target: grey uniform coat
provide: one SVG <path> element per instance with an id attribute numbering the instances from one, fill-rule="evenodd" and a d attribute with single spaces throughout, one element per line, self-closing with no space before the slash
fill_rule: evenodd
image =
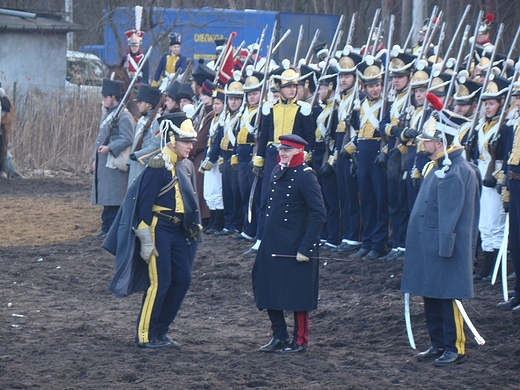
<path id="1" fill-rule="evenodd" d="M 132 146 L 131 151 L 136 157 L 138 159 L 143 156 L 147 155 L 156 151 L 155 155 L 160 152 L 161 137 L 159 133 L 159 125 L 156 120 L 153 121 L 151 126 L 146 130 L 142 137 L 141 149 L 135 151 L 138 142 L 144 129 L 144 127 L 151 115 L 153 110 L 151 110 L 144 116 L 140 118 L 137 124 L 134 139 Z M 144 169 L 149 159 L 154 155 L 151 155 L 143 159 L 143 164 L 136 160 L 128 160 L 127 165 L 128 163 L 129 169 L 128 186 L 130 186 Z"/>
<path id="2" fill-rule="evenodd" d="M 252 272 L 253 287 L 256 304 L 259 309 L 306 311 L 317 309 L 319 275 L 318 271 L 317 244 L 321 230 L 326 218 L 326 210 L 315 171 L 304 164 L 279 170 L 276 165 L 271 178 L 264 231 Z M 311 258 L 308 262 L 298 262 L 295 258 L 298 252 Z M 271 254 L 285 255 L 288 257 L 273 257 Z"/>
<path id="3" fill-rule="evenodd" d="M 428 173 L 421 186 L 410 216 L 406 238 L 406 252 L 402 280 L 401 291 L 430 298 L 443 299 L 460 299 L 473 297 L 473 288 L 472 269 L 478 231 L 480 187 L 480 179 L 475 170 L 462 156 L 462 150 L 457 150 L 449 154 L 452 164 L 443 179 L 434 174 L 442 169 L 442 160 Z"/>
<path id="4" fill-rule="evenodd" d="M 128 110 L 124 109 L 119 118 L 118 124 L 115 128 L 111 129 L 111 120 L 105 120 L 117 107 L 111 107 L 102 117 L 100 123 L 100 130 L 96 142 L 93 156 L 96 163 L 94 172 L 91 200 L 91 204 L 95 205 L 110 206 L 119 206 L 123 201 L 127 187 L 128 176 L 128 172 L 123 172 L 118 169 L 114 169 L 106 167 L 107 159 L 107 155 L 99 154 L 97 151 L 100 146 L 104 144 L 108 134 L 111 133 L 107 144 L 115 158 L 124 150 L 132 145 L 135 126 L 133 117 Z"/>

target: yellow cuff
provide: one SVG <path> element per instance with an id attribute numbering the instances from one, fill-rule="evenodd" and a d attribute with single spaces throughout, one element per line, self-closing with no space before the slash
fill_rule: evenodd
<path id="1" fill-rule="evenodd" d="M 347 152 L 351 155 L 356 152 L 357 148 L 355 144 L 353 142 L 349 142 L 344 148 L 346 152 Z"/>
<path id="2" fill-rule="evenodd" d="M 255 156 L 253 159 L 253 165 L 257 167 L 263 167 L 264 165 L 264 158 L 259 156 Z"/>
<path id="3" fill-rule="evenodd" d="M 390 137 L 392 136 L 391 131 L 391 130 L 393 126 L 392 124 L 387 124 L 385 127 L 385 134 Z"/>
<path id="4" fill-rule="evenodd" d="M 238 162 L 238 157 L 236 155 L 232 155 L 231 160 L 231 165 L 238 165 L 239 161 Z"/>
<path id="5" fill-rule="evenodd" d="M 219 165 L 222 165 L 224 162 L 224 158 L 223 157 L 219 157 L 218 162 Z"/>

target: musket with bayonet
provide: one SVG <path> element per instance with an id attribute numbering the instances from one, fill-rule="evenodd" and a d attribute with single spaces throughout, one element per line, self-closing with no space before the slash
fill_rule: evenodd
<path id="1" fill-rule="evenodd" d="M 465 9 L 465 10 L 453 35 L 449 45 L 445 53 L 443 60 L 443 64 L 446 64 L 447 61 L 456 39 L 457 39 L 460 31 L 469 11 L 471 7 L 472 6 L 468 4 Z M 458 68 L 454 68 L 454 72 L 455 74 Z"/>
<path id="2" fill-rule="evenodd" d="M 310 62 L 314 47 L 320 34 L 320 29 L 317 29 L 309 46 L 307 53 L 305 57 L 305 63 L 307 64 Z"/>
<path id="3" fill-rule="evenodd" d="M 344 15 L 341 15 L 335 32 L 331 43 L 329 52 L 325 60 L 325 63 L 321 72 L 322 75 L 326 75 L 330 62 L 330 61 L 333 56 L 338 44 L 342 33 L 341 29 L 344 19 Z M 318 88 L 317 88 L 311 100 L 311 107 L 314 107 L 318 94 Z"/>
<path id="4" fill-rule="evenodd" d="M 402 50 L 405 51 L 410 43 L 412 36 L 414 32 L 415 25 L 415 21 L 411 26 L 406 39 L 403 45 Z"/>
<path id="5" fill-rule="evenodd" d="M 372 52 L 370 53 L 374 58 L 376 55 L 379 41 L 382 37 L 382 30 L 383 22 L 382 19 L 379 23 L 377 30 L 377 35 L 375 38 L 374 43 L 372 48 Z"/>
<path id="6" fill-rule="evenodd" d="M 365 47 L 364 52 L 362 56 L 363 61 L 368 53 L 368 51 L 369 47 L 372 36 L 373 35 L 376 24 L 379 19 L 379 15 L 381 10 L 379 7 L 375 12 L 372 22 L 371 26 Z"/>
<path id="7" fill-rule="evenodd" d="M 435 16 L 438 10 L 438 6 L 434 6 L 431 13 L 426 31 L 425 30 L 425 35 L 423 39 L 423 43 L 419 49 L 419 51 L 417 55 L 418 59 L 424 58 L 422 57 L 427 54 L 429 47 L 429 42 L 427 47 L 427 40 L 430 34 L 431 34 L 432 27 L 435 23 L 436 25 Z"/>
<path id="8" fill-rule="evenodd" d="M 504 76 L 506 73 L 508 68 L 516 64 L 512 61 L 512 54 L 515 48 L 516 48 L 516 44 L 520 33 L 520 25 L 519 25 L 511 45 L 502 69 L 501 76 Z M 513 79 L 513 82 L 515 82 L 515 79 Z"/>
<path id="9" fill-rule="evenodd" d="M 458 76 L 456 71 L 459 67 L 461 63 L 465 45 L 468 40 L 469 36 L 469 32 L 470 26 L 466 25 L 461 41 L 455 64 L 453 65 L 452 69 L 454 70 L 450 81 L 446 95 L 445 102 L 446 100 L 446 106 L 449 106 L 450 101 L 453 90 L 455 83 L 455 78 Z M 423 122 L 421 119 L 421 126 Z M 418 130 L 421 128 L 419 126 Z"/>
<path id="10" fill-rule="evenodd" d="M 302 40 L 303 38 L 304 29 L 303 25 L 300 25 L 300 27 L 296 45 L 294 57 L 292 65 L 294 67 L 296 67 L 298 62 L 299 58 L 298 58 Z"/>
<path id="11" fill-rule="evenodd" d="M 471 65 L 474 58 L 474 52 L 476 44 L 476 37 L 478 32 L 479 24 L 480 20 L 482 20 L 483 12 L 484 11 L 480 10 L 477 19 L 472 39 L 469 53 L 467 58 L 466 69 L 467 71 L 471 73 Z"/>
<path id="12" fill-rule="evenodd" d="M 493 71 L 493 64 L 496 54 L 497 50 L 497 46 L 501 38 L 503 31 L 504 27 L 502 23 L 499 26 L 496 37 L 495 42 L 491 55 L 488 69 L 486 73 L 479 98 L 476 105 L 475 112 L 472 122 L 470 127 L 469 134 L 465 147 L 466 147 L 466 157 L 469 162 L 471 158 L 476 144 L 477 121 L 479 120 L 480 109 L 482 102 L 482 96 L 488 85 L 490 80 L 490 76 Z"/>

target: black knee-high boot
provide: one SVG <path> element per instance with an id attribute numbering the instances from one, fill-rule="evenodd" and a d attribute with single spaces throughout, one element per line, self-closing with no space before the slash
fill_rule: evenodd
<path id="1" fill-rule="evenodd" d="M 203 230 L 204 233 L 208 233 L 208 232 L 212 227 L 214 223 L 215 220 L 216 210 L 210 210 L 210 215 L 209 220 L 206 226 Z"/>
<path id="2" fill-rule="evenodd" d="M 494 250 L 496 251 L 484 251 L 483 254 L 483 263 L 480 269 L 476 274 L 475 272 L 474 279 L 476 280 L 480 280 L 484 278 L 488 278 L 493 270 L 495 263 L 496 258 L 498 254 L 498 250 Z"/>
<path id="3" fill-rule="evenodd" d="M 220 231 L 224 229 L 225 223 L 224 214 L 224 210 L 222 209 L 217 209 L 216 211 L 214 224 L 213 225 L 213 229 L 217 230 L 215 231 Z"/>

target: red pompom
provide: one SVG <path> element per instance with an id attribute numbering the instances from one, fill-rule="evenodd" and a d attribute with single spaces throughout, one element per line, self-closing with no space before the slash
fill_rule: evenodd
<path id="1" fill-rule="evenodd" d="M 427 99 L 430 104 L 433 108 L 434 110 L 441 111 L 443 108 L 443 104 L 437 96 L 432 93 L 428 93 L 426 96 Z"/>
<path id="2" fill-rule="evenodd" d="M 494 15 L 490 13 L 486 15 L 486 20 L 489 24 L 490 23 L 494 21 Z"/>
<path id="3" fill-rule="evenodd" d="M 232 37 L 236 37 L 237 35 L 237 33 L 235 32 L 233 32 L 231 33 Z"/>

